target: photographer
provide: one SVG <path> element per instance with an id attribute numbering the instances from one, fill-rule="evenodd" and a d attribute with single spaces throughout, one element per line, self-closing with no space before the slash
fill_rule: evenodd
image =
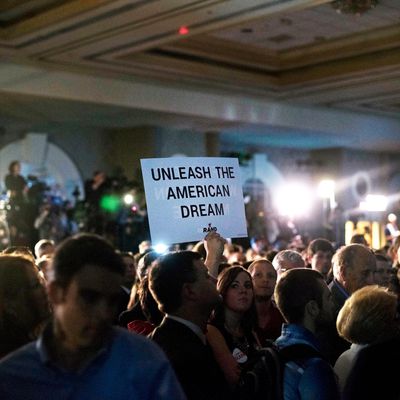
<path id="1" fill-rule="evenodd" d="M 62 206 L 56 204 L 46 203 L 40 207 L 40 211 L 34 223 L 34 227 L 38 230 L 40 239 L 47 239 L 52 240 L 56 243 L 58 243 L 63 239 L 67 237 L 69 233 L 68 224 L 68 219 L 65 211 Z"/>
<path id="2" fill-rule="evenodd" d="M 9 209 L 7 215 L 7 219 L 9 226 L 11 243 L 14 245 L 29 245 L 29 229 L 26 223 L 27 201 L 26 196 L 28 189 L 27 183 L 25 179 L 21 174 L 21 165 L 19 161 L 15 160 L 9 164 L 9 173 L 6 175 L 4 180 L 9 200 Z"/>
<path id="3" fill-rule="evenodd" d="M 93 173 L 92 179 L 85 182 L 85 200 L 84 200 L 87 218 L 87 225 L 86 230 L 89 232 L 101 235 L 104 233 L 105 225 L 105 218 L 104 214 L 101 210 L 100 204 L 103 197 L 109 189 L 109 182 L 105 173 L 98 170 Z"/>

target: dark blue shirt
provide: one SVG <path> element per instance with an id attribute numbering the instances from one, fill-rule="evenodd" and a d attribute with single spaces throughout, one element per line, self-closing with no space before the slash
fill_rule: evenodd
<path id="1" fill-rule="evenodd" d="M 0 400 L 9 400 L 108 400 L 185 399 L 182 389 L 169 362 L 160 348 L 145 337 L 128 332 L 119 328 L 113 328 L 110 340 L 84 368 L 77 372 L 67 371 L 54 364 L 50 358 L 42 335 L 37 342 L 33 342 L 12 353 L 0 362 Z"/>

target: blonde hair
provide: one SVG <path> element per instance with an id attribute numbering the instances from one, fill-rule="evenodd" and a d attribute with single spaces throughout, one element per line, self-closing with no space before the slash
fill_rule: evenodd
<path id="1" fill-rule="evenodd" d="M 375 343 L 389 339 L 399 333 L 399 326 L 396 320 L 397 304 L 397 296 L 389 291 L 385 288 L 374 285 L 368 285 L 354 292 L 346 301 L 339 313 L 336 324 L 339 335 L 351 343 L 362 344 L 370 344 Z"/>

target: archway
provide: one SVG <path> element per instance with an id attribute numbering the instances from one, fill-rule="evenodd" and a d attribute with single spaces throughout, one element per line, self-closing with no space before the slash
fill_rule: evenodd
<path id="1" fill-rule="evenodd" d="M 4 178 L 8 171 L 8 166 L 12 160 L 20 160 L 22 168 L 21 174 L 26 178 L 30 177 L 38 179 L 46 184 L 55 193 L 65 200 L 74 201 L 74 192 L 77 187 L 82 196 L 84 195 L 83 182 L 81 176 L 75 164 L 65 152 L 53 143 L 48 142 L 46 134 L 30 133 L 22 139 L 13 142 L 0 149 L 0 173 L 1 181 L 0 186 L 3 193 L 5 188 L 4 183 Z"/>
<path id="2" fill-rule="evenodd" d="M 46 134 L 28 133 L 23 139 L 15 141 L 3 147 L 0 152 L 0 247 L 4 248 L 10 245 L 29 245 L 33 246 L 42 234 L 38 232 L 39 226 L 45 226 L 42 221 L 36 226 L 37 221 L 41 215 L 52 221 L 50 229 L 54 233 L 54 237 L 43 234 L 47 239 L 61 240 L 68 228 L 66 220 L 67 208 L 73 206 L 80 196 L 84 195 L 83 183 L 79 172 L 74 163 L 64 151 L 57 146 L 48 142 Z M 28 201 L 24 207 L 19 209 L 20 217 L 16 217 L 15 209 L 8 205 L 8 199 L 4 179 L 8 172 L 9 164 L 14 160 L 18 160 L 21 164 L 21 175 L 28 181 Z M 59 225 L 59 231 L 55 227 L 57 221 Z M 47 218 L 46 209 L 51 211 Z M 14 223 L 10 223 L 12 215 Z"/>

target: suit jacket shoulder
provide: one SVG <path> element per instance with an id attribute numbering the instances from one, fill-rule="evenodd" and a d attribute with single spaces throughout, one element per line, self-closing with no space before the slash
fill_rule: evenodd
<path id="1" fill-rule="evenodd" d="M 198 400 L 203 399 L 223 399 L 228 398 L 228 392 L 226 383 L 223 374 L 216 362 L 209 346 L 204 344 L 198 336 L 189 328 L 180 322 L 165 317 L 160 326 L 155 329 L 149 337 L 153 340 L 163 349 L 170 361 L 183 388 L 189 400 L 194 399 Z"/>
<path id="2" fill-rule="evenodd" d="M 344 294 L 340 289 L 335 281 L 333 281 L 329 284 L 329 288 L 330 290 L 332 295 L 332 299 L 335 305 L 335 308 L 337 315 L 343 306 L 346 300 L 346 296 Z"/>

